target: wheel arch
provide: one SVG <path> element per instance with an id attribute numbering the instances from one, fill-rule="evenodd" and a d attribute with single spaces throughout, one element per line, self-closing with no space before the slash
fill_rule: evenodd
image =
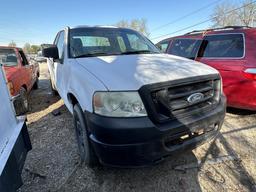
<path id="1" fill-rule="evenodd" d="M 28 85 L 24 84 L 20 87 L 22 87 L 27 91 L 28 91 L 27 86 Z"/>
<path id="2" fill-rule="evenodd" d="M 68 93 L 67 96 L 69 102 L 72 106 L 72 108 L 75 104 L 79 103 L 77 97 L 72 93 Z"/>

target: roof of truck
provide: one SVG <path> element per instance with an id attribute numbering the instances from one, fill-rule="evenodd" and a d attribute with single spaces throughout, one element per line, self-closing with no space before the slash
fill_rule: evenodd
<path id="1" fill-rule="evenodd" d="M 108 25 L 97 25 L 93 26 L 85 25 L 77 25 L 79 26 L 69 27 L 71 29 L 86 28 L 108 28 L 112 29 L 110 28 L 115 29 L 129 29 L 131 28 L 121 27 L 114 26 Z"/>
<path id="2" fill-rule="evenodd" d="M 7 46 L 0 46 L 1 49 L 16 49 L 20 50 L 22 48 L 17 47 Z"/>
<path id="3" fill-rule="evenodd" d="M 71 28 L 119 28 L 117 26 L 105 25 L 96 25 L 92 26 L 88 25 L 77 25 L 79 26 L 75 26 Z"/>

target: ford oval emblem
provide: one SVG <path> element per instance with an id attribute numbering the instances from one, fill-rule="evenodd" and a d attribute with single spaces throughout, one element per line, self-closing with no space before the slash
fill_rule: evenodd
<path id="1" fill-rule="evenodd" d="M 204 100 L 204 94 L 200 93 L 193 93 L 195 94 L 191 94 L 187 99 L 188 102 L 191 103 L 195 103 L 201 101 L 203 98 Z"/>

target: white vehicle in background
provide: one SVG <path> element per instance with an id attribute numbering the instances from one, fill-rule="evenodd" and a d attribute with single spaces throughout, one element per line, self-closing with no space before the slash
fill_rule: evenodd
<path id="1" fill-rule="evenodd" d="M 81 160 L 89 165 L 93 165 L 99 162 L 105 165 L 129 167 L 151 165 L 160 161 L 178 151 L 182 151 L 187 148 L 192 148 L 216 136 L 221 128 L 225 113 L 226 100 L 222 92 L 221 78 L 216 70 L 203 64 L 180 57 L 162 54 L 157 49 L 146 37 L 131 29 L 112 27 L 82 27 L 68 28 L 57 33 L 53 46 L 43 49 L 43 56 L 47 57 L 53 90 L 61 96 L 74 118 L 74 123 Z"/>
<path id="2" fill-rule="evenodd" d="M 39 51 L 35 57 L 34 56 L 35 61 L 40 63 L 45 62 L 47 61 L 45 57 L 42 56 L 42 51 Z"/>
<path id="3" fill-rule="evenodd" d="M 26 158 L 27 152 L 32 148 L 31 145 L 25 122 L 25 119 L 21 117 L 17 118 L 14 108 L 7 86 L 7 84 L 2 65 L 0 68 L 0 96 L 2 104 L 0 108 L 0 192 L 4 192 L 15 191 L 22 185 L 21 174 L 22 169 Z"/>

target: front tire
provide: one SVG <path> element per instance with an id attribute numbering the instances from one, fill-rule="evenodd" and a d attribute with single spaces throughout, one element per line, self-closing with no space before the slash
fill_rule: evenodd
<path id="1" fill-rule="evenodd" d="M 53 95 L 58 96 L 59 95 L 57 90 L 56 90 L 52 80 L 50 78 L 50 81 L 51 91 Z"/>
<path id="2" fill-rule="evenodd" d="M 90 167 L 91 167 L 95 166 L 99 164 L 98 159 L 90 142 L 89 139 L 88 135 L 88 131 L 85 118 L 82 110 L 79 104 L 75 104 L 73 110 L 73 117 L 75 129 L 76 137 L 77 140 L 79 153 L 81 161 Z"/>

